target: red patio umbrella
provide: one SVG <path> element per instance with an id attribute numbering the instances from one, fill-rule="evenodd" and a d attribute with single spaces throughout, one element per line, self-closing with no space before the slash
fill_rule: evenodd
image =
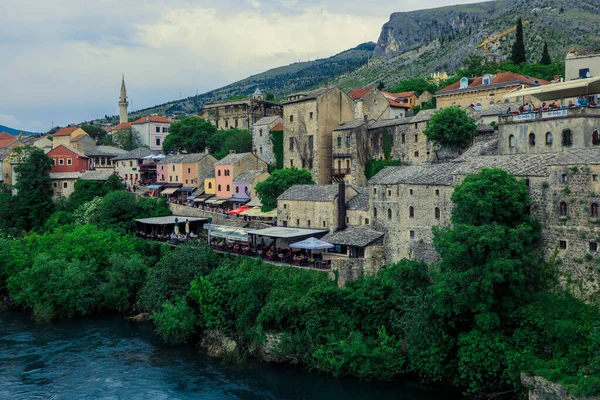
<path id="1" fill-rule="evenodd" d="M 241 213 L 250 209 L 250 207 L 243 205 L 233 210 L 228 211 L 228 214 L 233 215 L 238 215 Z"/>

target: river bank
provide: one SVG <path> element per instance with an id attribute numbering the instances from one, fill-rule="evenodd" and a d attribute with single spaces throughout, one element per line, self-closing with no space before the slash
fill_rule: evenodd
<path id="1" fill-rule="evenodd" d="M 190 346 L 167 346 L 155 335 L 150 324 L 138 324 L 114 317 L 83 318 L 48 324 L 37 324 L 25 313 L 5 312 L 0 314 L 0 398 L 23 399 L 28 398 L 77 399 L 116 398 L 125 399 L 141 398 L 146 399 L 306 399 L 418 399 L 435 400 L 461 398 L 456 392 L 434 389 L 405 381 L 397 383 L 368 382 L 347 378 L 337 379 L 289 365 L 269 364 L 249 359 L 238 365 L 227 364 L 202 354 Z"/>

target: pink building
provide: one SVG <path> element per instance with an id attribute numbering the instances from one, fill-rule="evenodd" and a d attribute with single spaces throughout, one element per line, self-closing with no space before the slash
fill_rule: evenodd
<path id="1" fill-rule="evenodd" d="M 252 170 L 262 170 L 266 171 L 268 168 L 267 164 L 262 160 L 252 153 L 239 153 L 241 154 L 232 153 L 227 156 L 215 164 L 215 172 L 216 194 L 217 198 L 226 198 L 228 199 L 232 197 L 234 188 L 233 180 L 239 175 L 244 172 Z"/>

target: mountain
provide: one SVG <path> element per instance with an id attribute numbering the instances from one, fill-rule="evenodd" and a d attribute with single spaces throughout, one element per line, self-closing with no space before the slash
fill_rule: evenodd
<path id="1" fill-rule="evenodd" d="M 11 135 L 16 136 L 17 136 L 22 132 L 24 136 L 40 135 L 40 133 L 38 133 L 28 132 L 12 128 L 6 126 L 0 125 L 0 132 L 6 132 Z"/>
<path id="2" fill-rule="evenodd" d="M 248 95 L 258 87 L 265 92 L 270 92 L 279 98 L 293 92 L 313 88 L 327 81 L 347 90 L 358 87 L 375 85 L 381 80 L 389 89 L 406 77 L 426 76 L 435 71 L 444 70 L 451 73 L 461 66 L 462 62 L 486 36 L 491 37 L 513 27 L 519 17 L 530 22 L 524 29 L 527 54 L 531 62 L 540 61 L 543 45 L 547 41 L 553 61 L 563 61 L 570 47 L 600 47 L 600 0 L 499 0 L 487 2 L 414 11 L 393 13 L 383 26 L 377 43 L 365 43 L 329 58 L 289 65 L 269 70 L 204 94 L 133 112 L 129 118 L 155 113 L 165 115 L 180 113 L 198 113 L 204 104 L 226 99 L 233 94 Z M 490 54 L 509 57 L 515 34 L 511 33 L 490 45 Z"/>
<path id="3" fill-rule="evenodd" d="M 289 93 L 306 89 L 334 79 L 343 73 L 354 70 L 360 66 L 366 64 L 372 55 L 375 48 L 375 43 L 368 42 L 328 58 L 305 62 L 296 63 L 272 69 L 209 92 L 203 94 L 141 110 L 130 113 L 130 119 L 154 113 L 168 115 L 179 112 L 190 113 L 197 113 L 201 111 L 203 104 L 228 99 L 232 94 L 243 95 L 250 95 L 258 87 L 265 93 L 272 93 L 277 97 L 282 97 Z"/>
<path id="4" fill-rule="evenodd" d="M 530 22 L 524 29 L 526 48 L 529 61 L 538 63 L 546 40 L 553 60 L 562 62 L 571 47 L 597 47 L 600 43 L 600 2 L 596 0 L 499 0 L 489 2 L 452 6 L 418 11 L 393 13 L 383 27 L 374 52 L 374 60 L 368 64 L 341 76 L 333 82 L 346 89 L 362 85 L 367 85 L 382 81 L 390 88 L 406 77 L 427 75 L 437 70 L 453 72 L 484 38 L 494 36 L 514 26 L 519 17 Z M 509 56 L 515 36 L 512 32 L 490 45 L 490 52 L 504 57 Z"/>

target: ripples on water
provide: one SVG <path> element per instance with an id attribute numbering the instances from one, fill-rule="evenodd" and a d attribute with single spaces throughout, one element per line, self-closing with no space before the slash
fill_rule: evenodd
<path id="1" fill-rule="evenodd" d="M 47 325 L 37 324 L 22 313 L 0 313 L 0 399 L 249 399 L 309 399 L 348 400 L 426 399 L 431 400 L 457 398 L 456 394 L 450 394 L 440 390 L 431 390 L 415 384 L 392 384 L 363 382 L 352 379 L 337 379 L 317 374 L 311 374 L 299 368 L 249 361 L 240 366 L 227 365 L 198 353 L 191 347 L 170 348 L 161 344 L 148 325 L 138 325 L 114 318 L 82 319 Z"/>

